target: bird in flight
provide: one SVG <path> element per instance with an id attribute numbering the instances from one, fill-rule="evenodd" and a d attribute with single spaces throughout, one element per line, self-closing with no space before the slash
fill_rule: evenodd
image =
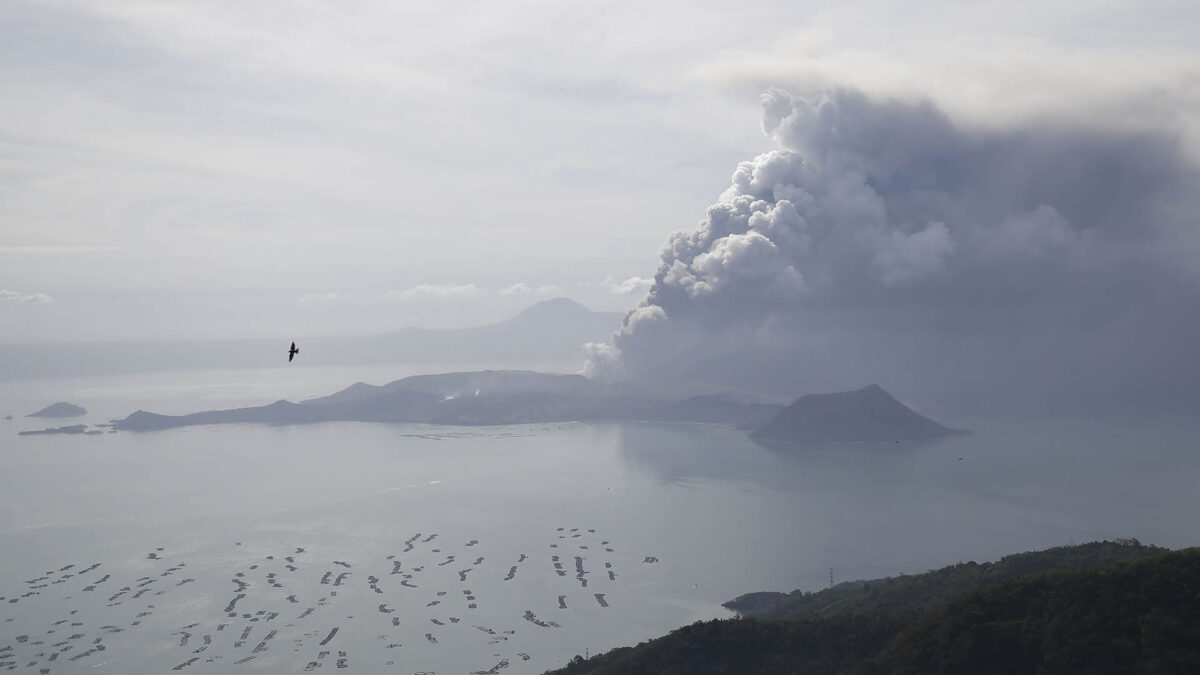
<path id="1" fill-rule="evenodd" d="M 290 363 L 293 360 L 294 356 L 300 352 L 293 341 L 290 348 L 288 354 Z"/>

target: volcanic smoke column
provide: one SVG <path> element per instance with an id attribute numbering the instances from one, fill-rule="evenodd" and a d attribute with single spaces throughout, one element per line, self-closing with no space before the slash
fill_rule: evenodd
<path id="1" fill-rule="evenodd" d="M 1103 365 L 1117 384 L 1133 378 L 1154 386 L 1200 383 L 1183 336 L 1200 336 L 1195 318 L 1171 320 L 1175 331 L 1147 329 L 1165 311 L 1198 310 L 1196 275 L 1185 271 L 1179 247 L 1200 254 L 1195 224 L 1178 215 L 1195 207 L 1196 169 L 1184 160 L 1173 137 L 1158 133 L 1105 130 L 1063 123 L 1002 131 L 961 128 L 929 103 L 875 102 L 854 91 L 833 91 L 810 101 L 774 89 L 763 96 L 763 130 L 781 147 L 739 164 L 729 186 L 695 229 L 675 232 L 663 248 L 653 286 L 608 346 L 590 343 L 584 373 L 593 377 L 718 384 L 792 395 L 879 382 L 912 388 L 936 378 L 943 391 L 985 380 L 992 389 L 1028 387 L 1032 380 L 1053 380 L 1053 389 L 1094 388 L 1096 367 Z"/>

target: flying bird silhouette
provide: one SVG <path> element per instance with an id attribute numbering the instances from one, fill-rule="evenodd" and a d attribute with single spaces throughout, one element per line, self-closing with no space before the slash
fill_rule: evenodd
<path id="1" fill-rule="evenodd" d="M 288 353 L 288 357 L 289 363 L 293 360 L 294 356 L 300 352 L 293 341 L 290 348 Z"/>

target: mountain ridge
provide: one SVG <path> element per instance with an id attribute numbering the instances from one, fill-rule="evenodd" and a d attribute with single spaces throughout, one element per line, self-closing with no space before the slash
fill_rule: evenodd
<path id="1" fill-rule="evenodd" d="M 409 376 L 380 386 L 358 382 L 332 394 L 295 403 L 280 400 L 270 405 L 169 416 L 139 410 L 112 425 L 115 430 L 146 431 L 205 424 L 236 423 L 297 424 L 343 421 L 477 425 L 577 421 L 648 421 L 728 424 L 753 431 L 750 436 L 758 442 L 820 442 L 898 440 L 925 440 L 959 433 L 916 414 L 876 386 L 850 392 L 803 396 L 789 406 L 743 399 L 731 394 L 706 394 L 687 396 L 663 396 L 629 383 L 604 383 L 578 375 L 519 370 L 483 370 Z"/>
<path id="2" fill-rule="evenodd" d="M 61 401 L 49 405 L 42 409 L 29 414 L 25 417 L 42 418 L 61 418 L 82 416 L 87 414 L 87 410 L 81 406 Z"/>
<path id="3" fill-rule="evenodd" d="M 356 383 L 330 395 L 294 403 L 281 400 L 269 405 L 171 416 L 140 410 L 112 423 L 115 430 L 150 431 L 186 426 L 229 423 L 299 424 L 338 421 L 451 424 L 464 426 L 544 422 L 632 420 L 674 422 L 704 422 L 756 426 L 783 407 L 779 405 L 740 401 L 735 397 L 691 397 L 678 400 L 657 398 L 575 375 L 515 370 L 487 370 L 411 376 L 383 385 Z"/>
<path id="4" fill-rule="evenodd" d="M 406 364 L 508 365 L 544 368 L 574 366 L 583 361 L 582 345 L 588 342 L 607 342 L 620 326 L 625 313 L 594 311 L 568 298 L 555 298 L 530 305 L 508 318 L 494 323 L 454 329 L 405 328 L 388 332 L 345 336 L 224 339 L 202 339 L 22 344 L 0 342 L 0 381 L 55 377 L 67 377 L 219 369 L 287 367 L 286 346 L 294 338 L 303 351 L 291 367 Z"/>
<path id="5" fill-rule="evenodd" d="M 1002 560 L 1048 558 L 1031 570 L 990 585 L 961 587 L 933 606 L 915 606 L 789 619 L 738 618 L 701 621 L 632 647 L 622 647 L 585 659 L 578 655 L 564 668 L 548 671 L 546 675 L 724 675 L 730 673 L 756 673 L 764 675 L 894 675 L 918 673 L 1141 673 L 1184 673 L 1200 669 L 1200 549 L 1166 550 L 1118 540 L 1009 556 Z M 921 586 L 925 581 L 937 582 L 940 570 L 912 577 Z M 977 571 L 990 564 L 966 563 L 957 566 Z"/>

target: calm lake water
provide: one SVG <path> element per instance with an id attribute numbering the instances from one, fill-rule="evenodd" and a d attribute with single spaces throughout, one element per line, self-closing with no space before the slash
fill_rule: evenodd
<path id="1" fill-rule="evenodd" d="M 932 443 L 763 448 L 732 428 L 702 425 L 564 424 L 469 428 L 341 423 L 286 427 L 236 425 L 89 436 L 16 436 L 18 430 L 78 422 L 35 421 L 22 416 L 58 399 L 88 407 L 83 423 L 98 423 L 140 408 L 175 413 L 322 395 L 361 379 L 380 384 L 410 372 L 301 369 L 144 375 L 124 378 L 6 383 L 0 390 L 0 413 L 17 417 L 0 425 L 0 665 L 18 672 L 252 672 L 346 671 L 420 673 L 539 673 L 579 654 L 635 643 L 699 619 L 728 615 L 718 603 L 753 590 L 819 589 L 835 581 L 919 572 L 964 560 L 991 560 L 1011 552 L 1124 536 L 1174 548 L 1200 542 L 1200 429 L 1191 421 L 1059 422 L 972 421 L 976 434 Z"/>

